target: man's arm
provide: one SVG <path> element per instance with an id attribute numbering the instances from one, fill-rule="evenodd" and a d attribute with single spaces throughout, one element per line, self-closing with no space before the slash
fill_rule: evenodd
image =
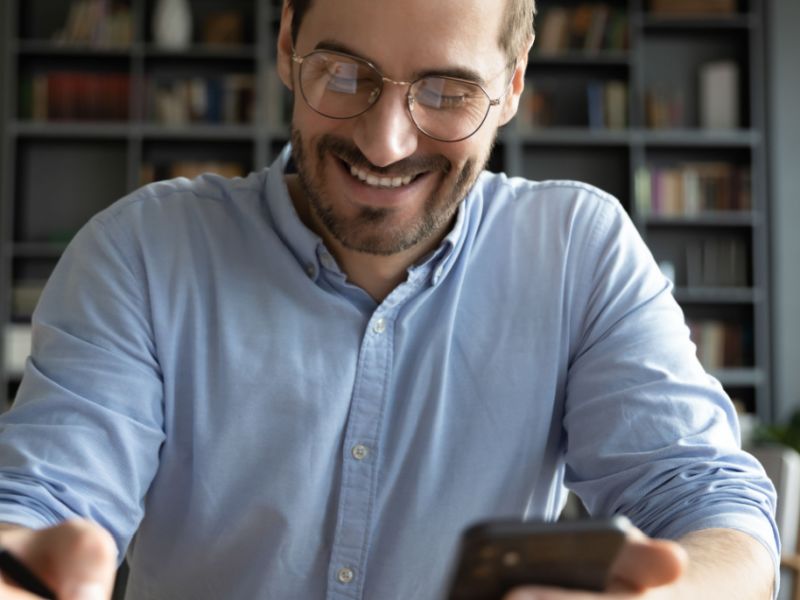
<path id="1" fill-rule="evenodd" d="M 758 541 L 746 534 L 731 529 L 707 529 L 689 533 L 677 542 L 648 538 L 643 535 L 629 543 L 616 561 L 608 592 L 599 594 L 534 587 L 521 588 L 508 595 L 504 600 L 590 600 L 594 599 L 643 600 L 681 600 L 692 599 L 715 600 L 768 600 L 772 597 L 775 568 L 768 552 Z"/>

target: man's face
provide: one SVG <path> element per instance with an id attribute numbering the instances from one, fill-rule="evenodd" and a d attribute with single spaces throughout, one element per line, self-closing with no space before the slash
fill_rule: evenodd
<path id="1" fill-rule="evenodd" d="M 522 65 L 514 75 L 514 86 L 509 88 L 508 59 L 497 43 L 505 3 L 486 0 L 315 0 L 303 19 L 294 51 L 301 57 L 320 47 L 336 48 L 372 62 L 387 78 L 411 82 L 423 73 L 473 72 L 492 99 L 504 96 L 500 105 L 491 108 L 484 124 L 473 136 L 456 143 L 435 141 L 419 131 L 411 120 L 406 99 L 407 86 L 386 84 L 379 99 L 368 111 L 352 119 L 336 120 L 317 114 L 304 102 L 298 86 L 298 66 L 292 63 L 288 18 L 284 15 L 279 43 L 279 69 L 282 78 L 295 92 L 292 141 L 302 192 L 313 219 L 345 248 L 373 254 L 391 255 L 437 239 L 446 231 L 458 206 L 487 162 L 498 127 L 513 116 L 521 91 Z"/>

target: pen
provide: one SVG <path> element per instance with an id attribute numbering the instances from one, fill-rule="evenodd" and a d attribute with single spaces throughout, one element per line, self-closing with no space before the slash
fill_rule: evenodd
<path id="1" fill-rule="evenodd" d="M 20 587 L 45 599 L 52 600 L 56 600 L 55 594 L 35 575 L 21 562 L 0 545 L 0 571 Z"/>

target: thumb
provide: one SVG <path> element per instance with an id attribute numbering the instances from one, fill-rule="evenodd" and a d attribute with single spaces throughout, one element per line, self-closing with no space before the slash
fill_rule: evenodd
<path id="1" fill-rule="evenodd" d="M 637 530 L 631 534 L 612 565 L 608 591 L 634 590 L 639 591 L 650 588 L 658 587 L 673 583 L 681 577 L 687 569 L 688 555 L 681 545 L 673 541 L 649 538 Z"/>

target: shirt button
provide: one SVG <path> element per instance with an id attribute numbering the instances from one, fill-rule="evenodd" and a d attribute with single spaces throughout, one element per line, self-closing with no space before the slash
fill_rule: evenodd
<path id="1" fill-rule="evenodd" d="M 328 269 L 332 269 L 335 267 L 335 263 L 333 258 L 331 255 L 327 254 L 323 254 L 321 258 L 321 261 L 324 266 Z"/>
<path id="2" fill-rule="evenodd" d="M 338 570 L 337 574 L 337 578 L 340 583 L 346 584 L 351 583 L 355 576 L 353 569 L 347 567 L 343 567 Z"/>
<path id="3" fill-rule="evenodd" d="M 373 325 L 373 329 L 374 333 L 379 334 L 383 333 L 386 329 L 386 320 L 383 318 L 378 318 Z"/>
<path id="4" fill-rule="evenodd" d="M 306 271 L 309 277 L 313 278 L 315 275 L 315 267 L 312 263 L 306 266 Z"/>
<path id="5" fill-rule="evenodd" d="M 353 458 L 360 461 L 367 457 L 368 453 L 368 449 L 365 445 L 361 444 L 356 444 L 351 451 Z"/>

